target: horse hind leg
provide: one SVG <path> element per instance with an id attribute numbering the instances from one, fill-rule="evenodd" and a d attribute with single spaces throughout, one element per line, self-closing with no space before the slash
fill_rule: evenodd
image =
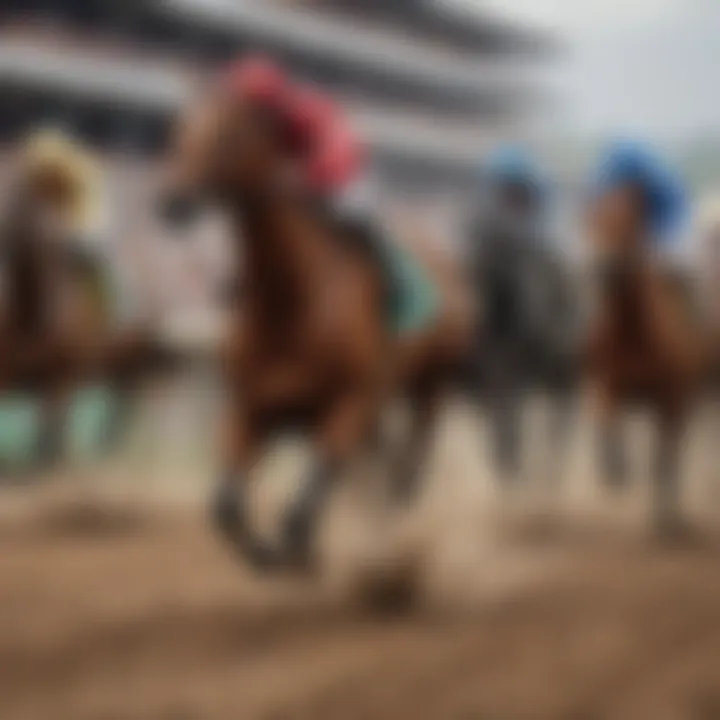
<path id="1" fill-rule="evenodd" d="M 306 482 L 282 521 L 283 560 L 287 565 L 300 569 L 310 569 L 312 562 L 312 545 L 313 537 L 320 512 L 332 490 L 339 475 L 339 468 L 323 458 L 313 464 Z"/>
<path id="2" fill-rule="evenodd" d="M 680 467 L 682 443 L 682 425 L 676 414 L 672 413 L 660 418 L 653 461 L 653 519 L 655 530 L 664 537 L 681 529 L 680 496 Z"/>
<path id="3" fill-rule="evenodd" d="M 440 392 L 439 384 L 435 381 L 422 385 L 411 399 L 411 424 L 406 444 L 397 455 L 392 474 L 390 490 L 392 503 L 407 508 L 417 497 L 423 472 L 428 457 L 437 414 Z"/>
<path id="4" fill-rule="evenodd" d="M 301 490 L 292 503 L 282 522 L 282 560 L 288 566 L 306 571 L 312 569 L 313 562 L 312 551 L 313 540 L 321 512 L 351 456 L 363 446 L 373 425 L 376 404 L 373 399 L 376 395 L 371 391 L 358 389 L 348 393 L 336 403 L 321 426 L 317 443 L 318 455 Z"/>
<path id="5" fill-rule="evenodd" d="M 545 490 L 552 491 L 562 488 L 562 481 L 568 455 L 568 450 L 572 436 L 572 423 L 576 415 L 575 398 L 571 387 L 551 387 L 550 410 L 547 426 L 548 433 L 543 472 Z"/>
<path id="6" fill-rule="evenodd" d="M 521 384 L 518 377 L 508 376 L 497 382 L 492 383 L 488 389 L 489 395 L 489 407 L 493 438 L 493 457 L 496 468 L 503 484 L 516 480 L 520 477 L 522 436 L 521 424 L 523 401 Z"/>
<path id="7" fill-rule="evenodd" d="M 252 531 L 247 500 L 247 492 L 251 473 L 259 454 L 260 441 L 245 414 L 237 409 L 233 412 L 229 423 L 225 457 L 225 467 L 210 501 L 210 511 L 212 524 L 235 552 L 257 570 L 266 570 L 275 565 L 277 559 L 270 546 L 262 542 Z"/>
<path id="8" fill-rule="evenodd" d="M 212 498 L 211 513 L 213 524 L 232 548 L 256 570 L 269 570 L 277 564 L 277 558 L 270 545 L 263 542 L 252 532 L 247 504 L 247 476 L 241 472 L 229 470 L 223 474 Z"/>

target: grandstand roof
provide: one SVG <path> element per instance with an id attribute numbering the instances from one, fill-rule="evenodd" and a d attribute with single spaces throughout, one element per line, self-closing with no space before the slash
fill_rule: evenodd
<path id="1" fill-rule="evenodd" d="M 366 17 L 373 17 L 400 24 L 407 29 L 411 28 L 428 35 L 444 39 L 459 47 L 484 53 L 513 52 L 546 53 L 557 47 L 556 40 L 545 34 L 498 19 L 485 11 L 460 7 L 442 0 L 363 0 L 362 4 L 354 0 L 279 0 L 288 4 L 338 10 Z"/>

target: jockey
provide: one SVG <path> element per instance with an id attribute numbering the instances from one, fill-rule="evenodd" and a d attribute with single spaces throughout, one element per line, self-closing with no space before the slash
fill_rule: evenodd
<path id="1" fill-rule="evenodd" d="M 677 292 L 688 312 L 695 313 L 696 294 L 683 237 L 684 226 L 688 215 L 688 205 L 685 187 L 679 174 L 649 147 L 637 142 L 621 141 L 612 144 L 604 151 L 591 182 L 591 230 L 594 242 L 598 243 L 605 270 L 612 275 L 619 270 L 618 260 L 635 262 L 650 257 L 657 262 L 666 281 Z"/>
<path id="2" fill-rule="evenodd" d="M 43 128 L 30 134 L 20 148 L 18 173 L 21 186 L 43 198 L 54 221 L 59 223 L 61 234 L 65 239 L 68 260 L 87 283 L 90 291 L 98 296 L 98 307 L 104 307 L 106 313 L 112 312 L 111 304 L 117 300 L 116 278 L 112 275 L 105 245 L 106 232 L 103 202 L 103 185 L 100 167 L 91 151 L 78 141 L 57 129 Z"/>
<path id="3" fill-rule="evenodd" d="M 389 242 L 380 224 L 370 213 L 366 169 L 366 148 L 341 107 L 317 88 L 294 81 L 283 72 L 278 65 L 265 58 L 246 58 L 232 64 L 224 76 L 233 91 L 273 113 L 284 133 L 288 157 L 293 167 L 295 179 L 312 200 L 317 201 L 331 218 L 341 223 L 373 258 L 382 261 L 385 243 Z"/>
<path id="4" fill-rule="evenodd" d="M 100 168 L 92 152 L 78 141 L 59 130 L 45 128 L 30 134 L 21 147 L 18 172 L 21 185 L 42 199 L 59 225 L 70 252 L 76 255 L 79 262 L 102 253 L 106 230 L 103 203 L 103 184 Z"/>
<path id="5" fill-rule="evenodd" d="M 565 259 L 550 234 L 548 225 L 549 183 L 532 158 L 519 146 L 503 146 L 492 153 L 483 165 L 481 175 L 481 201 L 469 229 L 468 266 L 471 270 L 473 285 L 479 295 L 477 304 L 483 308 L 483 316 L 478 330 L 483 354 L 488 344 L 482 342 L 491 337 L 496 348 L 514 348 L 524 356 L 532 351 L 538 364 L 542 358 L 570 352 L 577 321 L 571 300 L 572 290 Z"/>
<path id="6" fill-rule="evenodd" d="M 31 134 L 21 147 L 19 167 L 21 178 L 24 182 L 38 189 L 48 201 L 56 206 L 59 220 L 68 234 L 75 236 L 93 236 L 99 225 L 99 194 L 100 184 L 99 170 L 90 152 L 60 131 L 52 129 L 42 129 Z"/>
<path id="7" fill-rule="evenodd" d="M 520 232 L 520 225 L 524 225 L 524 232 L 539 233 L 543 226 L 543 219 L 547 196 L 546 183 L 534 161 L 522 148 L 515 146 L 502 146 L 492 153 L 483 167 L 481 172 L 487 212 L 496 216 L 502 215 L 506 223 L 517 223 Z"/>
<path id="8" fill-rule="evenodd" d="M 492 154 L 482 168 L 480 204 L 473 211 L 469 229 L 468 265 L 472 269 L 473 283 L 489 302 L 488 310 L 492 316 L 485 319 L 495 325 L 498 332 L 511 332 L 510 326 L 516 323 L 521 313 L 516 305 L 521 302 L 520 294 L 530 287 L 529 277 L 534 258 L 546 243 L 538 241 L 545 231 L 543 213 L 545 202 L 545 192 L 540 173 L 532 161 L 519 147 L 503 147 Z"/>

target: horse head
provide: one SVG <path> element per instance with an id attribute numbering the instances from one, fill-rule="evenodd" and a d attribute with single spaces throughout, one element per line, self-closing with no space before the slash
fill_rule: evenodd
<path id="1" fill-rule="evenodd" d="M 589 235 L 593 242 L 594 249 L 607 266 L 614 266 L 643 257 L 651 250 L 672 240 L 685 219 L 687 208 L 685 190 L 681 179 L 671 166 L 649 148 L 635 142 L 621 141 L 613 144 L 605 150 L 591 183 L 592 193 L 588 216 Z"/>
<path id="2" fill-rule="evenodd" d="M 159 209 L 162 218 L 170 224 L 181 226 L 190 223 L 206 203 L 218 204 L 230 209 L 263 197 L 271 191 L 279 176 L 285 155 L 281 150 L 280 115 L 267 105 L 246 96 L 224 83 L 213 87 L 202 97 L 193 99 L 178 113 L 172 130 L 164 186 L 161 193 Z"/>

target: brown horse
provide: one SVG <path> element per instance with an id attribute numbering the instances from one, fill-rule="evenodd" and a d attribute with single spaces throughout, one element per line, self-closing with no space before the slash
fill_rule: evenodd
<path id="1" fill-rule="evenodd" d="M 458 275 L 436 263 L 426 264 L 441 294 L 437 315 L 427 329 L 402 338 L 393 335 L 387 322 L 385 277 L 380 266 L 356 243 L 351 231 L 330 220 L 291 183 L 277 119 L 218 88 L 180 113 L 175 130 L 163 205 L 165 216 L 177 220 L 188 219 L 194 201 L 202 197 L 216 201 L 231 219 L 237 241 L 243 243 L 246 276 L 242 312 L 226 348 L 224 372 L 229 404 L 221 481 L 214 502 L 215 519 L 223 533 L 242 554 L 258 567 L 306 567 L 311 555 L 313 529 L 326 497 L 351 458 L 373 441 L 384 402 L 401 392 L 411 401 L 414 421 L 409 443 L 392 477 L 396 497 L 404 502 L 412 499 L 442 392 L 456 362 L 466 351 L 470 331 Z M 246 509 L 246 485 L 250 471 L 271 436 L 289 423 L 299 423 L 315 443 L 316 456 L 305 485 L 284 520 L 281 549 L 273 549 L 260 542 L 250 527 Z"/>
<path id="2" fill-rule="evenodd" d="M 119 333 L 109 328 L 106 310 L 86 281 L 94 269 L 88 264 L 96 261 L 74 245 L 58 215 L 68 199 L 67 178 L 56 168 L 24 174 L 20 167 L 5 199 L 4 216 L 0 228 L 0 270 L 2 274 L 0 315 L 0 392 L 19 390 L 37 392 L 44 401 L 38 461 L 43 465 L 53 462 L 62 454 L 62 438 L 69 394 L 80 385 L 100 379 L 109 380 L 126 387 L 160 358 L 153 340 L 147 331 L 134 329 Z"/>
<path id="3" fill-rule="evenodd" d="M 627 469 L 619 431 L 618 416 L 623 406 L 638 403 L 652 411 L 658 431 L 653 471 L 654 481 L 655 521 L 660 531 L 678 526 L 680 456 L 684 431 L 707 365 L 708 357 L 706 338 L 690 307 L 687 290 L 677 276 L 659 261 L 648 243 L 646 218 L 643 199 L 636 187 L 622 186 L 597 200 L 591 218 L 591 233 L 603 258 L 598 312 L 592 330 L 589 351 L 591 376 L 596 388 L 602 426 L 601 445 L 603 466 L 607 479 L 617 485 L 625 479 Z"/>

